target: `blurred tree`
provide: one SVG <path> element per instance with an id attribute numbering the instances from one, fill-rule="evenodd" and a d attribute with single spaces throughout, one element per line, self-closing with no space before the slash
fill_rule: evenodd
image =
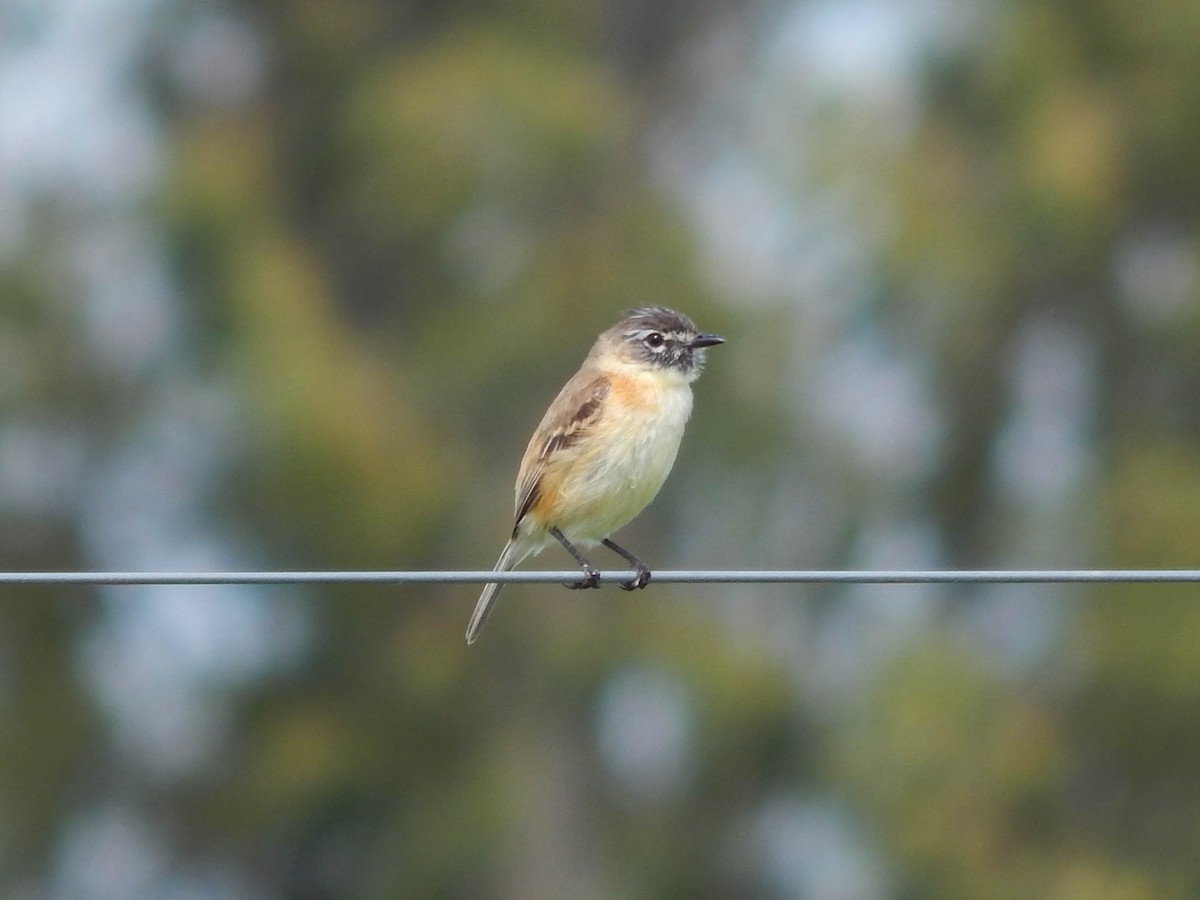
<path id="1" fill-rule="evenodd" d="M 1068 565 L 1093 558 L 1105 566 L 1194 568 L 1200 522 L 1190 513 L 1200 459 L 1193 395 L 1200 286 L 1197 256 L 1200 215 L 1194 168 L 1178 164 L 1192 151 L 1200 124 L 1189 36 L 1196 13 L 1187 3 L 1164 3 L 1135 24 L 1118 4 L 1090 3 L 1053 7 L 1019 2 L 998 6 L 984 41 L 934 60 L 927 71 L 928 106 L 896 185 L 901 214 L 887 268 L 895 314 L 912 314 L 938 337 L 933 347 L 949 434 L 946 457 L 931 486 L 950 561 L 964 565 Z M 1197 807 L 1193 712 L 1196 615 L 1190 589 L 1127 586 L 1074 591 L 1078 606 L 1038 589 L 1052 616 L 1030 616 L 1023 603 L 1035 590 L 976 592 L 952 619 L 955 626 L 915 645 L 889 670 L 846 738 L 847 776 L 878 815 L 906 897 L 1175 897 L 1200 891 L 1194 848 Z M 1017 665 L 996 627 L 1062 629 L 1064 611 L 1074 624 Z M 1064 440 L 1063 423 L 1078 435 Z"/>
<path id="2" fill-rule="evenodd" d="M 244 10 L 269 47 L 269 82 L 249 104 L 209 107 L 189 99 L 188 84 L 163 83 L 174 148 L 168 195 L 177 264 L 209 329 L 201 345 L 207 364 L 237 373 L 249 440 L 225 499 L 229 517 L 268 542 L 275 562 L 302 567 L 464 566 L 490 562 L 508 526 L 509 487 L 525 436 L 558 384 L 620 309 L 648 301 L 683 307 L 705 321 L 704 295 L 693 275 L 685 227 L 646 172 L 645 132 L 654 113 L 660 53 L 670 57 L 701 20 L 661 18 L 618 4 L 523 4 L 510 8 L 360 2 L 346 8 L 290 3 Z M 695 865 L 698 844 L 674 838 L 663 821 L 607 801 L 604 769 L 592 748 L 589 709 L 614 671 L 662 624 L 661 617 L 627 609 L 628 634 L 600 635 L 568 619 L 595 620 L 592 604 L 540 610 L 539 622 L 496 622 L 496 635 L 469 657 L 458 643 L 460 605 L 416 603 L 411 591 L 336 589 L 322 592 L 312 664 L 267 692 L 253 691 L 238 708 L 239 750 L 201 797 L 174 800 L 198 853 L 239 854 L 254 883 L 302 897 L 546 895 L 584 871 L 580 895 L 690 892 L 711 877 Z M 708 640 L 709 653 L 678 660 L 691 704 L 721 718 L 730 735 L 695 761 L 701 784 L 723 755 L 750 752 L 788 727 L 779 672 Z M 723 835 L 706 794 L 688 791 L 677 801 L 713 824 L 698 837 L 715 862 Z M 727 693 L 730 679 L 765 698 L 745 711 Z M 428 599 L 467 598 L 464 591 L 425 588 Z M 650 31 L 627 31 L 633 18 L 657 22 Z M 721 805 L 736 808 L 746 801 L 733 791 Z M 724 686 L 703 674 L 715 662 Z"/>
<path id="3" fill-rule="evenodd" d="M 229 2 L 217 8 L 164 4 L 148 26 L 131 3 L 114 21 L 143 42 L 116 71 L 149 94 L 165 143 L 155 185 L 126 201 L 39 182 L 10 239 L 0 211 L 0 557 L 9 569 L 116 567 L 417 568 L 485 566 L 508 528 L 511 478 L 530 427 L 595 335 L 625 306 L 662 301 L 733 337 L 699 387 L 698 413 L 669 489 L 630 531 L 647 558 L 719 565 L 1195 566 L 1199 298 L 1195 9 L 1180 0 L 1139 8 L 1098 0 L 1048 6 L 1016 0 L 973 10 L 847 2 L 783 4 Z M 0 603 L 0 892 L 17 896 L 404 897 L 408 896 L 1167 897 L 1199 891 L 1194 602 L 1182 589 L 1108 586 L 1102 589 L 712 591 L 713 608 L 679 590 L 581 598 L 550 588 L 516 590 L 470 654 L 460 641 L 472 591 L 431 587 L 245 592 L 15 592 Z M 7 37 L 12 54 L 38 38 L 34 13 Z M 137 153 L 107 153 L 96 172 L 121 171 Z"/>

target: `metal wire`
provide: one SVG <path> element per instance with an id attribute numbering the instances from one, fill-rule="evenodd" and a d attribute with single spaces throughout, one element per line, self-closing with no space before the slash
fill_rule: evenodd
<path id="1" fill-rule="evenodd" d="M 567 583 L 579 580 L 579 570 L 541 571 L 436 570 L 432 571 L 334 571 L 134 572 L 0 572 L 0 585 L 165 585 L 408 584 Z M 764 584 L 941 584 L 1170 583 L 1200 583 L 1200 569 L 1122 570 L 681 570 L 654 570 L 653 583 Z M 630 579 L 629 570 L 603 571 L 599 579 L 604 583 L 618 583 Z"/>

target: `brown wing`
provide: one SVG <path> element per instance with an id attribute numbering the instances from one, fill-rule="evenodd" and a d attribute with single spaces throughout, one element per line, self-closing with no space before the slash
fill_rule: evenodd
<path id="1" fill-rule="evenodd" d="M 539 484 L 549 459 L 557 452 L 564 451 L 579 441 L 602 415 L 603 403 L 611 390 L 611 384 L 606 376 L 583 370 L 565 385 L 548 410 L 526 449 L 521 465 L 516 492 L 516 509 L 515 522 L 519 523 L 538 498 Z"/>

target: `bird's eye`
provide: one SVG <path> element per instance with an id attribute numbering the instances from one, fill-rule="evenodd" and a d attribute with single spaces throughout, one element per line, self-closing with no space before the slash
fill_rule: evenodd
<path id="1" fill-rule="evenodd" d="M 652 332 L 645 337 L 644 342 L 646 346 L 652 349 L 658 349 L 664 344 L 665 340 L 662 334 L 657 332 Z"/>

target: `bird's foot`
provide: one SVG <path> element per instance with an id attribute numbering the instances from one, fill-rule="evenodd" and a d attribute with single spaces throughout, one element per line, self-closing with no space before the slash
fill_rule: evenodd
<path id="1" fill-rule="evenodd" d="M 573 590 L 600 588 L 600 571 L 588 564 L 584 564 L 582 567 L 584 577 L 579 581 L 566 584 L 566 587 Z"/>
<path id="2" fill-rule="evenodd" d="M 651 570 L 643 564 L 640 563 L 635 566 L 635 577 L 628 581 L 620 583 L 620 587 L 624 590 L 629 591 L 645 588 L 650 582 L 652 575 Z"/>

